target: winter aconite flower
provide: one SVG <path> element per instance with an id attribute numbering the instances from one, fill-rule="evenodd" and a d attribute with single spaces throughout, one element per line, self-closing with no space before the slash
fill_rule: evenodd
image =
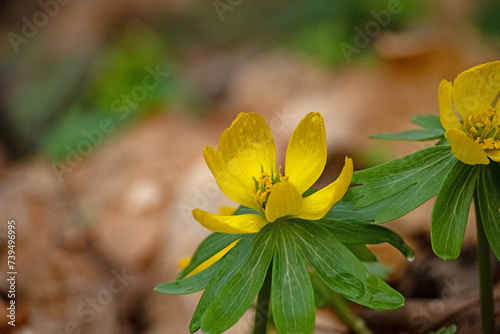
<path id="1" fill-rule="evenodd" d="M 469 165 L 484 164 L 489 164 L 490 160 L 500 162 L 500 114 L 498 110 L 500 106 L 500 102 L 496 102 L 496 106 L 491 106 L 500 91 L 500 61 L 480 65 L 465 71 L 458 75 L 453 84 L 445 80 L 440 83 L 438 95 L 441 123 L 446 130 L 445 136 L 451 144 L 452 151 L 456 158 L 462 162 Z M 455 115 L 454 106 L 457 111 L 460 119 Z"/>
<path id="2" fill-rule="evenodd" d="M 238 204 L 255 210 L 254 213 L 238 215 L 222 215 L 214 214 L 198 209 L 193 210 L 194 217 L 202 225 L 215 232 L 237 234 L 256 233 L 267 224 L 290 218 L 298 218 L 310 220 L 317 220 L 323 218 L 335 202 L 340 200 L 347 190 L 353 174 L 353 166 L 351 158 L 346 158 L 344 167 L 338 179 L 326 187 L 308 196 L 303 195 L 312 186 L 322 173 L 326 163 L 327 153 L 323 117 L 318 113 L 310 113 L 300 122 L 289 141 L 284 170 L 276 165 L 276 151 L 273 137 L 270 129 L 262 116 L 254 113 L 240 113 L 230 127 L 220 136 L 218 150 L 211 147 L 204 147 L 204 157 L 219 186 L 226 196 Z"/>
<path id="3" fill-rule="evenodd" d="M 257 298 L 254 333 L 265 333 L 270 313 L 278 333 L 309 334 L 314 333 L 317 300 L 334 298 L 331 289 L 341 296 L 361 305 L 377 309 L 392 309 L 402 306 L 404 298 L 378 277 L 368 272 L 362 261 L 374 261 L 377 257 L 364 245 L 389 242 L 409 258 L 413 256 L 413 252 L 398 235 L 388 229 L 368 222 L 373 220 L 374 210 L 356 209 L 353 203 L 339 201 L 346 192 L 353 176 L 353 160 L 346 158 L 344 167 L 337 180 L 319 191 L 310 188 L 323 172 L 327 156 L 324 121 L 320 113 L 310 113 L 303 118 L 292 135 L 288 146 L 284 168 L 277 165 L 275 143 L 269 127 L 260 115 L 241 113 L 220 138 L 218 148 L 205 147 L 204 154 L 206 162 L 222 191 L 231 199 L 240 205 L 236 211 L 226 209 L 216 215 L 199 209 L 192 210 L 194 217 L 204 226 L 213 231 L 199 246 L 175 281 L 158 285 L 154 290 L 167 294 L 188 294 L 204 290 L 189 325 L 189 332 L 223 333 L 236 324 Z M 317 291 L 327 291 L 326 296 L 316 299 Z M 315 282 L 310 276 L 314 272 Z"/>

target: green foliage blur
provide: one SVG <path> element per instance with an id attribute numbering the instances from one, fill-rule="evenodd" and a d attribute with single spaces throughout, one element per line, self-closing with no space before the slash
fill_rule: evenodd
<path id="1" fill-rule="evenodd" d="M 489 37 L 492 42 L 496 44 L 497 47 L 500 47 L 498 40 L 500 36 L 500 2 L 493 0 L 480 0 L 474 17 L 475 22 L 485 36 Z"/>
<path id="2" fill-rule="evenodd" d="M 377 60 L 372 50 L 372 36 L 367 44 L 346 58 L 345 46 L 354 47 L 359 31 L 365 32 L 370 22 L 379 22 L 378 15 L 395 5 L 401 10 L 379 26 L 381 30 L 404 31 L 415 25 L 431 10 L 428 3 L 408 0 L 342 0 L 330 1 L 282 0 L 252 2 L 242 1 L 233 6 L 226 0 L 201 2 L 195 9 L 184 13 L 168 15 L 160 22 L 141 20 L 126 22 L 109 37 L 107 43 L 98 52 L 40 65 L 37 41 L 29 42 L 29 50 L 12 62 L 16 68 L 23 68 L 21 76 L 28 76 L 8 97 L 8 119 L 14 137 L 13 144 L 42 150 L 52 159 L 61 160 L 67 155 L 68 147 L 74 147 L 85 138 L 81 132 L 98 128 L 103 119 L 112 119 L 115 131 L 136 120 L 155 114 L 181 110 L 196 117 L 215 108 L 218 96 L 206 96 L 187 78 L 185 56 L 194 46 L 200 49 L 229 50 L 245 45 L 254 45 L 261 51 L 277 49 L 302 55 L 327 69 L 334 70 L 351 62 L 375 64 Z M 485 35 L 495 38 L 500 34 L 500 6 L 493 1 L 483 0 L 473 18 Z M 139 101 L 125 102 L 123 96 L 131 94 L 134 88 L 141 85 L 149 69 L 158 67 L 169 75 Z M 226 4 L 226 12 L 217 8 L 216 3 Z M 123 107 L 128 109 L 124 118 Z"/>
<path id="3" fill-rule="evenodd" d="M 137 119 L 179 106 L 189 109 L 196 110 L 198 101 L 196 95 L 182 78 L 175 58 L 169 52 L 168 44 L 164 43 L 158 33 L 144 26 L 134 26 L 121 32 L 120 36 L 99 55 L 92 64 L 87 85 L 82 89 L 81 94 L 51 128 L 43 140 L 43 149 L 51 158 L 62 159 L 83 140 L 87 140 L 83 132 L 100 131 L 104 136 Z M 102 120 L 111 120 L 113 130 L 108 133 L 99 130 Z M 160 73 L 158 78 L 153 77 L 152 73 Z"/>

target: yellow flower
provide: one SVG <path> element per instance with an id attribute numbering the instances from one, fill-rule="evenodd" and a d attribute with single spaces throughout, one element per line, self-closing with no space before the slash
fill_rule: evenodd
<path id="1" fill-rule="evenodd" d="M 264 226 L 269 223 L 290 218 L 299 218 L 311 220 L 318 220 L 325 216 L 334 203 L 340 200 L 346 192 L 351 180 L 353 172 L 352 160 L 346 157 L 345 165 L 338 179 L 326 187 L 306 197 L 301 196 L 309 189 L 320 176 L 325 166 L 327 155 L 324 124 L 322 116 L 318 113 L 310 113 L 299 123 L 290 140 L 287 151 L 284 173 L 276 165 L 276 149 L 271 131 L 262 116 L 254 113 L 240 113 L 230 127 L 220 136 L 218 150 L 211 147 L 204 147 L 204 157 L 219 186 L 228 198 L 241 205 L 254 209 L 255 213 L 236 215 L 217 215 L 198 209 L 193 210 L 193 215 L 200 224 L 213 231 L 233 234 L 256 233 Z"/>
<path id="2" fill-rule="evenodd" d="M 492 108 L 492 104 L 500 91 L 500 61 L 480 65 L 465 71 L 458 75 L 453 84 L 445 80 L 441 82 L 438 92 L 438 99 L 441 123 L 446 130 L 445 137 L 449 140 L 454 156 L 463 163 L 471 165 L 482 164 L 489 164 L 490 160 L 500 161 L 500 115 L 498 111 L 500 100 Z M 461 119 L 455 114 L 454 107 L 455 107 Z"/>

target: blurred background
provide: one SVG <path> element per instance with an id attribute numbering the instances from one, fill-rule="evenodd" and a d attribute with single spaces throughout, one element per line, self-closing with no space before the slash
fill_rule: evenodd
<path id="1" fill-rule="evenodd" d="M 221 205 L 234 205 L 221 194 L 201 156 L 204 145 L 216 146 L 219 136 L 239 112 L 257 112 L 266 118 L 275 136 L 279 159 L 282 163 L 288 139 L 300 119 L 309 111 L 320 111 L 325 119 L 329 154 L 327 167 L 318 187 L 336 179 L 346 155 L 354 158 L 356 169 L 363 169 L 413 152 L 431 144 L 370 141 L 369 134 L 413 129 L 411 114 L 438 114 L 437 89 L 442 79 L 453 80 L 457 74 L 474 65 L 498 59 L 500 48 L 500 4 L 492 0 L 471 1 L 347 0 L 324 1 L 162 0 L 81 1 L 59 0 L 17 1 L 0 1 L 0 140 L 0 220 L 16 219 L 16 327 L 7 325 L 8 285 L 5 279 L 0 280 L 0 333 L 187 333 L 189 321 L 200 295 L 166 296 L 152 292 L 156 285 L 176 278 L 179 258 L 191 254 L 208 232 L 196 223 L 189 212 L 196 207 L 216 212 Z M 423 333 L 449 322 L 460 323 L 465 334 L 475 329 L 477 280 L 474 271 L 474 231 L 468 231 L 461 259 L 447 264 L 432 255 L 428 234 L 431 202 L 391 224 L 417 251 L 417 259 L 411 264 L 385 244 L 372 248 L 391 269 L 388 280 L 408 298 L 404 308 L 388 313 L 355 309 L 376 333 Z M 348 329 L 329 311 L 318 311 L 317 333 L 348 333 Z M 7 275 L 7 224 L 0 228 L 1 277 Z M 251 311 L 229 333 L 249 333 Z M 463 315 L 463 305 L 467 305 L 468 318 Z"/>

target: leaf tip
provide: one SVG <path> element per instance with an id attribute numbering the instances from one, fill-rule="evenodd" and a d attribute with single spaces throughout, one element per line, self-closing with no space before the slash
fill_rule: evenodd
<path id="1" fill-rule="evenodd" d="M 456 259 L 459 255 L 460 254 L 452 254 L 444 252 L 438 252 L 435 250 L 434 249 L 435 254 L 442 259 L 446 261 L 452 261 Z"/>
<path id="2" fill-rule="evenodd" d="M 190 333 L 193 333 L 199 330 L 200 329 L 200 325 L 196 323 L 192 323 L 189 325 L 189 329 Z"/>

